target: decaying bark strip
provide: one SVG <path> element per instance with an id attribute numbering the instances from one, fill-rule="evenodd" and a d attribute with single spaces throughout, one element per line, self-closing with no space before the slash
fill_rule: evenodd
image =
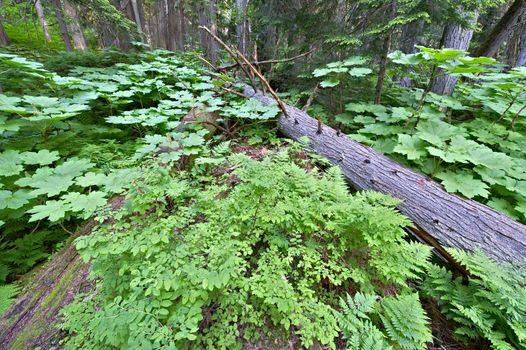
<path id="1" fill-rule="evenodd" d="M 291 118 L 281 117 L 279 121 L 279 130 L 294 141 L 306 136 L 310 139 L 309 147 L 318 154 L 325 157 L 334 164 L 339 165 L 348 182 L 358 190 L 373 190 L 391 195 L 402 200 L 399 210 L 413 221 L 421 231 L 427 233 L 426 241 L 436 240 L 442 246 L 473 250 L 478 248 L 491 257 L 500 261 L 514 261 L 526 259 L 526 226 L 513 220 L 485 205 L 448 193 L 438 184 L 426 176 L 417 173 L 380 154 L 372 149 L 352 140 L 347 136 L 323 124 L 320 131 L 316 120 L 297 108 L 286 106 L 287 111 Z M 245 92 L 245 96 L 257 99 L 265 105 L 275 104 L 275 100 L 256 91 L 247 86 Z"/>

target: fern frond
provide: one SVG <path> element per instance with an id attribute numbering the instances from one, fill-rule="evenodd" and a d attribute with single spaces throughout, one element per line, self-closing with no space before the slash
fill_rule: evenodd
<path id="1" fill-rule="evenodd" d="M 405 349 L 412 349 L 417 350 L 422 349 L 426 349 L 426 343 L 432 342 L 432 336 L 427 316 L 420 303 L 418 294 L 411 294 L 393 297 L 389 297 L 382 300 L 381 304 L 383 312 L 380 316 L 384 324 L 387 333 L 391 339 Z"/>

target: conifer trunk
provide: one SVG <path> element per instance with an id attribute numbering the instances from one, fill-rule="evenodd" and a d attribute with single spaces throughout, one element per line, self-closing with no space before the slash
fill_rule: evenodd
<path id="1" fill-rule="evenodd" d="M 75 4 L 73 4 L 66 0 L 64 3 L 64 7 L 66 12 L 70 18 L 69 28 L 73 41 L 75 49 L 80 50 L 86 50 L 87 46 L 85 38 L 81 27 L 77 9 Z"/>
<path id="2" fill-rule="evenodd" d="M 3 25 L 3 20 L 1 14 L 0 16 L 0 46 L 5 46 L 9 44 L 9 39 Z"/>
<path id="3" fill-rule="evenodd" d="M 502 44 L 506 39 L 510 30 L 516 25 L 520 17 L 526 10 L 526 0 L 515 0 L 513 3 L 500 20 L 494 27 L 487 39 L 482 43 L 476 52 L 476 56 L 481 56 L 494 57 L 497 53 Z"/>
<path id="4" fill-rule="evenodd" d="M 58 25 L 60 34 L 65 46 L 66 51 L 72 51 L 73 49 L 67 28 L 67 27 L 63 14 L 63 12 L 61 0 L 52 0 L 52 3 L 54 8 L 56 20 Z"/>
<path id="5" fill-rule="evenodd" d="M 524 66 L 526 63 L 526 25 L 524 25 L 520 37 L 519 46 L 519 50 L 517 56 L 517 58 L 514 65 L 520 67 L 520 66 Z"/>
<path id="6" fill-rule="evenodd" d="M 381 104 L 381 97 L 383 89 L 384 84 L 387 65 L 388 55 L 391 49 L 392 35 L 392 31 L 388 31 L 384 40 L 382 54 L 379 65 L 379 70 L 377 82 L 375 90 L 375 95 L 374 104 Z M 396 17 L 397 7 L 397 0 L 392 0 L 390 8 L 390 16 L 392 21 Z"/>
<path id="7" fill-rule="evenodd" d="M 237 23 L 236 25 L 237 47 L 238 49 L 244 56 L 249 57 L 250 45 L 250 25 L 249 20 L 247 15 L 248 10 L 249 0 L 236 0 Z"/>
<path id="8" fill-rule="evenodd" d="M 47 42 L 51 42 L 52 40 L 51 34 L 50 34 L 49 30 L 49 26 L 45 17 L 44 9 L 43 8 L 40 0 L 35 0 L 34 6 L 35 6 L 36 13 L 43 31 L 44 37 Z"/>
<path id="9" fill-rule="evenodd" d="M 464 28 L 463 26 L 456 24 L 450 23 L 445 26 L 443 34 L 441 48 L 446 48 L 467 51 L 473 35 L 473 28 Z M 452 95 L 458 79 L 457 77 L 445 74 L 440 70 L 439 76 L 433 80 L 431 91 L 434 93 L 442 95 Z M 473 25 L 477 22 L 478 15 L 475 15 L 471 20 L 471 25 Z"/>

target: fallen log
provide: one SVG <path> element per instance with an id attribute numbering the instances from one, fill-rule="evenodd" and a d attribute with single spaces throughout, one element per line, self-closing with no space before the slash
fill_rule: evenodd
<path id="1" fill-rule="evenodd" d="M 91 221 L 76 236 L 72 237 L 63 249 L 50 261 L 40 268 L 33 280 L 27 285 L 11 306 L 0 318 L 0 349 L 11 350 L 20 350 L 40 348 L 45 349 L 57 348 L 62 337 L 60 330 L 56 327 L 59 323 L 60 311 L 64 306 L 72 302 L 75 296 L 80 292 L 86 292 L 93 286 L 86 280 L 89 272 L 89 266 L 83 262 L 72 243 L 73 239 L 79 236 L 90 232 L 95 223 Z"/>
<path id="2" fill-rule="evenodd" d="M 316 153 L 327 158 L 332 164 L 339 165 L 348 182 L 358 190 L 373 190 L 387 194 L 402 200 L 399 210 L 413 221 L 417 227 L 415 234 L 438 249 L 442 246 L 458 248 L 472 251 L 478 248 L 497 261 L 520 261 L 526 259 L 526 226 L 519 223 L 483 204 L 448 193 L 438 184 L 429 178 L 405 167 L 372 149 L 352 140 L 331 127 L 321 124 L 299 109 L 285 105 L 287 116 L 282 116 L 279 120 L 279 130 L 288 137 L 296 141 L 305 136 L 310 140 L 309 147 Z M 245 90 L 245 96 L 256 99 L 265 105 L 276 104 L 275 100 L 247 86 Z"/>

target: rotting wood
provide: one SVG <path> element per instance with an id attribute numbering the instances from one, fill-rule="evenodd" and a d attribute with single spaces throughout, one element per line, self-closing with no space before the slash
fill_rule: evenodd
<path id="1" fill-rule="evenodd" d="M 296 141 L 305 136 L 310 140 L 309 147 L 318 154 L 325 157 L 332 163 L 339 166 L 349 183 L 358 190 L 372 190 L 388 194 L 402 200 L 399 210 L 413 221 L 421 230 L 414 230 L 416 234 L 421 231 L 426 233 L 442 246 L 471 250 L 479 249 L 489 256 L 499 261 L 524 261 L 526 257 L 526 226 L 513 220 L 485 205 L 447 192 L 438 184 L 429 178 L 413 171 L 338 132 L 338 131 L 323 124 L 319 129 L 318 121 L 297 108 L 286 106 L 287 112 L 292 118 L 280 117 L 279 122 L 279 130 L 288 137 Z M 257 99 L 265 105 L 275 104 L 274 100 L 246 86 L 245 96 Z"/>

